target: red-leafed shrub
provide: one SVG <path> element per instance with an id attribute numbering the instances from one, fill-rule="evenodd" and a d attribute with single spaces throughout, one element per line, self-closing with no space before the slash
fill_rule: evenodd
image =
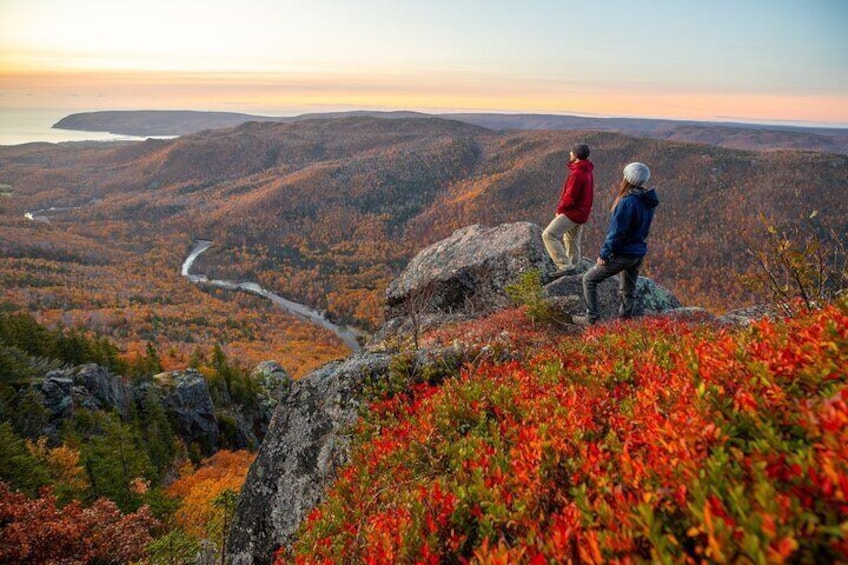
<path id="1" fill-rule="evenodd" d="M 5 483 L 0 482 L 0 563 L 17 564 L 48 564 L 129 563 L 144 558 L 147 545 L 153 540 L 150 533 L 158 524 L 146 506 L 132 514 L 123 514 L 113 502 L 102 498 L 86 509 L 76 500 L 61 508 L 57 507 L 56 497 L 47 488 L 38 499 L 31 499 L 22 494 L 11 491 Z"/>
<path id="2" fill-rule="evenodd" d="M 404 394 L 377 401 L 359 426 L 350 464 L 341 471 L 325 500 L 304 522 L 292 552 L 280 552 L 279 563 L 427 563 L 848 562 L 848 335 L 848 305 L 844 304 L 784 321 L 762 321 L 742 331 L 656 319 L 591 329 L 578 338 L 567 338 L 522 363 L 485 363 L 437 386 L 420 385 Z"/>

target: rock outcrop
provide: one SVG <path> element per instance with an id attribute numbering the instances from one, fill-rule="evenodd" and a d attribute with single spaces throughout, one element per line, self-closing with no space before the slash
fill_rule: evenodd
<path id="1" fill-rule="evenodd" d="M 420 367 L 412 373 L 454 370 L 460 366 L 461 359 L 455 351 L 445 350 L 437 352 L 420 352 L 409 358 L 403 355 L 373 352 L 355 354 L 344 361 L 330 363 L 291 384 L 290 390 L 280 400 L 268 433 L 252 466 L 241 492 L 228 544 L 231 563 L 240 564 L 271 563 L 275 549 L 289 544 L 303 517 L 322 499 L 325 489 L 335 476 L 336 469 L 348 460 L 349 433 L 356 419 L 366 385 L 378 386 L 388 378 L 393 362 L 400 361 Z"/>
<path id="2" fill-rule="evenodd" d="M 661 314 L 681 307 L 681 303 L 670 291 L 648 278 L 639 276 L 636 287 L 636 302 L 634 312 L 636 316 Z M 577 315 L 585 313 L 585 304 L 583 300 L 582 275 L 593 265 L 591 261 L 584 259 L 582 268 L 578 274 L 564 276 L 544 286 L 545 295 L 555 300 L 558 304 L 563 304 L 562 297 L 570 300 L 568 309 L 558 308 L 565 314 Z M 618 291 L 619 277 L 611 277 L 598 285 L 598 302 L 602 320 L 616 318 L 620 302 Z"/>
<path id="3" fill-rule="evenodd" d="M 474 225 L 458 230 L 448 238 L 432 245 L 420 252 L 388 287 L 386 294 L 386 322 L 367 345 L 370 350 L 390 348 L 415 331 L 423 331 L 454 321 L 482 316 L 509 305 L 506 287 L 517 281 L 522 273 L 533 270 L 545 274 L 555 269 L 542 244 L 540 227 L 527 221 L 489 227 Z M 586 313 L 582 285 L 582 276 L 594 263 L 585 258 L 578 274 L 564 276 L 544 286 L 544 293 L 564 321 L 572 316 Z M 636 315 L 655 315 L 680 307 L 680 303 L 669 290 L 644 277 L 638 277 Z M 618 277 L 612 277 L 599 285 L 599 305 L 603 320 L 617 316 L 619 303 L 618 290 Z"/>
<path id="4" fill-rule="evenodd" d="M 132 392 L 130 387 L 120 379 L 116 379 L 108 370 L 95 364 L 86 364 L 67 369 L 50 371 L 42 382 L 36 385 L 36 389 L 43 393 L 45 400 L 44 404 L 51 414 L 59 415 L 66 414 L 76 406 L 92 410 L 116 410 L 126 415 L 132 400 Z"/>
<path id="5" fill-rule="evenodd" d="M 398 360 L 443 371 L 460 367 L 464 353 L 455 350 L 417 351 L 411 361 L 391 348 L 417 327 L 422 330 L 448 322 L 485 315 L 511 304 L 505 289 L 523 273 L 534 269 L 544 273 L 554 269 L 541 243 L 541 228 L 531 223 L 522 222 L 491 227 L 472 225 L 421 251 L 389 286 L 386 295 L 386 323 L 370 342 L 368 351 L 328 365 L 295 382 L 282 394 L 267 435 L 243 487 L 228 544 L 231 562 L 240 565 L 271 563 L 275 549 L 289 544 L 302 519 L 322 499 L 325 488 L 334 480 L 336 468 L 348 461 L 349 429 L 357 417 L 366 383 L 390 380 L 391 368 Z M 564 277 L 546 286 L 544 292 L 564 313 L 583 313 L 581 275 Z M 640 278 L 638 285 L 639 313 L 658 313 L 681 306 L 671 293 L 648 279 Z M 617 282 L 611 279 L 599 287 L 604 317 L 613 316 L 618 303 Z M 425 373 L 422 369 L 405 374 Z"/>
<path id="6" fill-rule="evenodd" d="M 426 248 L 413 258 L 401 274 L 389 284 L 386 293 L 386 322 L 371 340 L 369 347 L 390 343 L 393 339 L 411 333 L 413 324 L 424 330 L 464 318 L 470 318 L 490 313 L 509 304 L 505 287 L 516 280 L 521 273 L 535 269 L 545 272 L 553 270 L 553 265 L 542 244 L 540 227 L 527 221 L 489 227 L 472 225 L 456 231 L 449 237 Z"/>
<path id="7" fill-rule="evenodd" d="M 184 372 L 162 373 L 153 377 L 162 390 L 161 396 L 163 404 L 176 433 L 190 444 L 194 443 L 200 445 L 204 453 L 212 453 L 218 446 L 219 430 L 215 412 L 215 408 L 206 379 L 198 372 L 190 368 Z"/>
<path id="8" fill-rule="evenodd" d="M 31 385 L 45 411 L 44 423 L 40 433 L 58 444 L 63 423 L 81 410 L 116 412 L 126 417 L 134 405 L 139 405 L 150 392 L 161 402 L 176 435 L 188 445 L 196 444 L 204 454 L 212 454 L 221 444 L 222 428 L 226 428 L 225 445 L 230 448 L 256 448 L 266 433 L 279 397 L 288 390 L 292 379 L 278 363 L 271 361 L 262 363 L 250 374 L 259 387 L 255 407 L 247 408 L 230 403 L 216 406 L 206 379 L 194 369 L 161 373 L 155 376 L 153 380 L 136 385 L 96 364 L 88 364 L 66 369 L 53 370 Z"/>
<path id="9" fill-rule="evenodd" d="M 127 414 L 134 399 L 133 389 L 122 380 L 112 375 L 108 369 L 94 364 L 86 364 L 67 369 L 49 371 L 42 380 L 33 384 L 32 389 L 41 396 L 47 419 L 42 433 L 49 438 L 58 441 L 62 421 L 73 416 L 76 411 L 82 409 L 93 411 L 97 410 L 116 411 L 123 415 Z"/>
<path id="10" fill-rule="evenodd" d="M 386 293 L 386 311 L 388 320 L 406 315 L 405 303 L 424 295 L 420 309 L 425 312 L 440 313 L 466 312 L 471 313 L 490 312 L 509 303 L 503 288 L 515 279 L 517 275 L 531 269 L 552 269 L 552 264 L 543 247 L 540 227 L 527 221 L 490 227 L 472 225 L 456 231 L 449 237 L 426 248 L 413 258 L 401 274 L 389 284 Z"/>
<path id="11" fill-rule="evenodd" d="M 116 411 L 124 415 L 128 413 L 134 397 L 132 387 L 110 373 L 108 369 L 91 363 L 67 369 L 59 369 L 48 372 L 44 379 L 31 385 L 34 392 L 42 398 L 41 403 L 45 410 L 46 421 L 41 433 L 54 441 L 58 441 L 63 421 L 73 416 L 76 410 L 101 410 Z"/>

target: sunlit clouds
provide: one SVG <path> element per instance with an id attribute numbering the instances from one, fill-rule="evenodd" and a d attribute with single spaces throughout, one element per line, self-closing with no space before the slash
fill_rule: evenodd
<path id="1" fill-rule="evenodd" d="M 718 0 L 708 3 L 599 1 L 590 5 L 537 0 L 517 5 L 466 0 L 344 2 L 340 0 L 286 1 L 241 0 L 115 2 L 103 0 L 5 0 L 0 6 L 0 106 L 84 109 L 182 108 L 287 114 L 326 109 L 378 109 L 568 113 L 702 119 L 780 120 L 848 124 L 848 40 L 843 32 L 848 25 L 848 3 L 831 0 L 759 0 L 741 3 Z"/>

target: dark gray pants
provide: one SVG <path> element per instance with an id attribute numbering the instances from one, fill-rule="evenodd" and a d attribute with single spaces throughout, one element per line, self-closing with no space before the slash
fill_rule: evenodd
<path id="1" fill-rule="evenodd" d="M 601 318 L 598 306 L 597 285 L 608 278 L 620 273 L 619 292 L 620 303 L 619 316 L 625 318 L 633 317 L 636 283 L 644 257 L 614 257 L 602 265 L 597 264 L 584 275 L 582 280 L 585 300 L 587 305 L 587 314 L 591 322 L 596 322 Z"/>

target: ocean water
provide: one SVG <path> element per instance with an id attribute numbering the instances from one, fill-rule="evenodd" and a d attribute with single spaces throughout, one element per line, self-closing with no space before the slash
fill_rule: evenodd
<path id="1" fill-rule="evenodd" d="M 142 140 L 146 138 L 126 135 L 117 135 L 99 132 L 91 132 L 57 129 L 51 126 L 64 117 L 81 110 L 57 109 L 13 109 L 0 107 L 0 145 L 15 145 L 33 142 L 49 142 L 54 143 L 78 141 Z"/>

